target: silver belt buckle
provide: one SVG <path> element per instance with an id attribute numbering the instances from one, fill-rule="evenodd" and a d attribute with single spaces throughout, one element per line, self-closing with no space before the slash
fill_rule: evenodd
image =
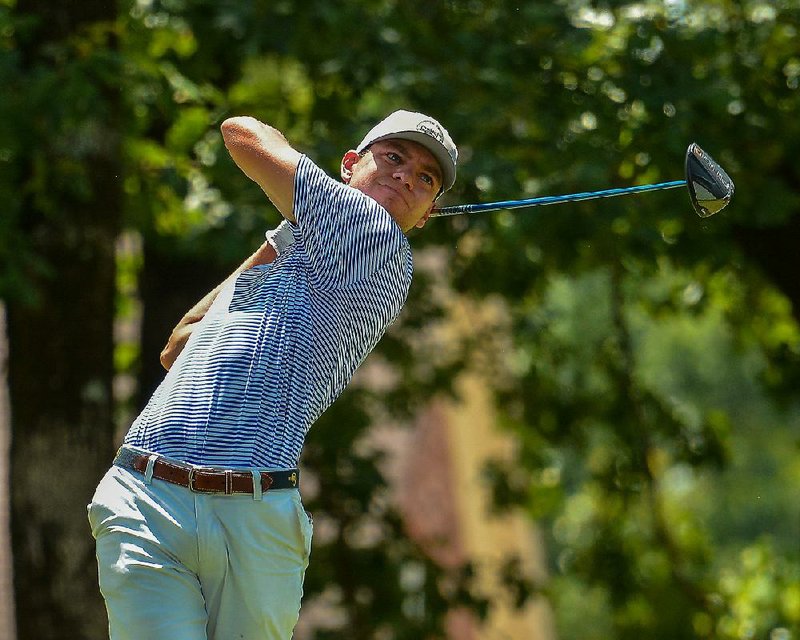
<path id="1" fill-rule="evenodd" d="M 198 489 L 195 485 L 195 479 L 197 471 L 196 467 L 191 467 L 189 471 L 188 482 L 188 487 L 192 493 L 197 493 L 201 494 L 210 493 L 207 491 Z"/>
<path id="2" fill-rule="evenodd" d="M 207 494 L 222 493 L 215 490 L 206 490 L 198 489 L 195 485 L 195 481 L 197 473 L 197 469 L 195 467 L 191 467 L 189 471 L 188 486 L 191 492 L 202 494 Z M 233 481 L 233 472 L 230 470 L 226 470 L 219 472 L 209 471 L 205 472 L 214 475 L 224 475 L 225 480 L 224 495 L 233 495 L 232 479 Z"/>

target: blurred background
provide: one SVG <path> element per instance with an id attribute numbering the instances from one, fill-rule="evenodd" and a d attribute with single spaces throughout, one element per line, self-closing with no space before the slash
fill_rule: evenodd
<path id="1" fill-rule="evenodd" d="M 218 128 L 224 117 L 248 113 L 272 125 L 334 176 L 341 158 L 377 120 L 398 107 L 425 111 L 443 122 L 461 149 L 459 179 L 446 204 L 550 195 L 680 179 L 687 145 L 696 140 L 727 170 L 738 186 L 732 205 L 712 219 L 697 218 L 683 189 L 536 209 L 434 220 L 412 236 L 416 273 L 407 307 L 343 395 L 312 429 L 303 459 L 304 499 L 315 520 L 315 539 L 296 639 L 625 640 L 800 638 L 800 331 L 800 165 L 796 156 L 800 135 L 800 1 L 758 0 L 554 1 L 456 0 L 0 0 L 0 638 L 90 640 L 108 637 L 85 507 L 131 421 L 162 377 L 157 354 L 180 316 L 256 248 L 280 215 L 228 158 Z"/>

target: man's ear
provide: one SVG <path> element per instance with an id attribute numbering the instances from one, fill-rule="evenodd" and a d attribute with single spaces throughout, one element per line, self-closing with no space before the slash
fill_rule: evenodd
<path id="1" fill-rule="evenodd" d="M 358 162 L 361 157 L 355 150 L 349 150 L 344 155 L 341 162 L 340 172 L 342 181 L 348 185 L 352 177 L 353 169 L 354 165 Z"/>

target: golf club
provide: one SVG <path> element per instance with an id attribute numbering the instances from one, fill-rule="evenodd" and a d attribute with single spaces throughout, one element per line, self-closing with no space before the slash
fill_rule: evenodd
<path id="1" fill-rule="evenodd" d="M 695 142 L 687 148 L 685 166 L 685 179 L 667 182 L 555 196 L 546 196 L 520 200 L 499 201 L 490 203 L 457 205 L 434 209 L 430 217 L 440 217 L 500 210 L 522 208 L 634 194 L 649 191 L 672 189 L 680 187 L 687 187 L 692 205 L 698 215 L 703 218 L 711 216 L 723 209 L 730 201 L 734 193 L 734 183 L 724 170 L 706 153 Z"/>

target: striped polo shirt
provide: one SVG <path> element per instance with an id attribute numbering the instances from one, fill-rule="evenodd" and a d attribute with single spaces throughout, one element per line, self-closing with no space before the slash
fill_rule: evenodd
<path id="1" fill-rule="evenodd" d="M 168 373 L 126 435 L 124 443 L 193 464 L 237 468 L 291 468 L 297 466 L 307 430 L 335 399 L 399 313 L 407 297 L 412 275 L 411 251 L 405 235 L 386 210 L 368 196 L 329 177 L 304 155 L 297 169 L 294 188 L 294 242 L 272 263 L 251 268 L 226 285 L 198 325 Z"/>

